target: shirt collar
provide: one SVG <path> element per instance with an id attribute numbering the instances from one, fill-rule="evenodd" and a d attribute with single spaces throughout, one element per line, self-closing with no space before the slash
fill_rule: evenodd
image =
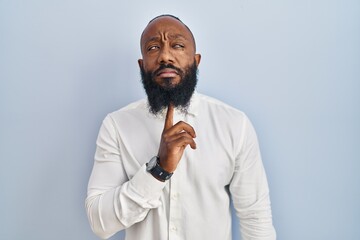
<path id="1" fill-rule="evenodd" d="M 199 108 L 199 94 L 195 91 L 192 96 L 190 100 L 190 104 L 188 110 L 188 114 L 195 116 L 197 116 Z"/>

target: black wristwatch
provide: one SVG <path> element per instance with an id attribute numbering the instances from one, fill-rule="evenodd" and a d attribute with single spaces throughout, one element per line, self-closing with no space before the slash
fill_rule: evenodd
<path id="1" fill-rule="evenodd" d="M 154 156 L 147 164 L 146 162 L 146 170 L 150 173 L 156 178 L 161 181 L 164 181 L 170 179 L 170 178 L 173 174 L 166 171 L 159 165 L 159 158 L 158 156 Z"/>

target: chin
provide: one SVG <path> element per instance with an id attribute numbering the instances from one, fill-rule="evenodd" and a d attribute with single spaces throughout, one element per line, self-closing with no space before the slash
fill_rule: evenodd
<path id="1" fill-rule="evenodd" d="M 180 83 L 180 79 L 172 78 L 163 78 L 161 79 L 156 81 L 157 84 L 166 89 L 170 89 L 174 88 Z"/>

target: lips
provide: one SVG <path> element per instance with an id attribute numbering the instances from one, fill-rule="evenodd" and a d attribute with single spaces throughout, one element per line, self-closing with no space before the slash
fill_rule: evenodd
<path id="1" fill-rule="evenodd" d="M 177 70 L 169 68 L 164 68 L 166 69 L 163 69 L 157 72 L 156 76 L 164 78 L 168 78 L 175 77 L 178 75 L 179 75 Z"/>

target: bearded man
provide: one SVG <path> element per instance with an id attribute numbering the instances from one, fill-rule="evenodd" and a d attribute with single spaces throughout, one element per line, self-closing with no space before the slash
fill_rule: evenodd
<path id="1" fill-rule="evenodd" d="M 142 58 L 138 62 L 147 98 L 131 104 L 108 115 L 104 120 L 99 133 L 93 169 L 89 182 L 86 203 L 87 214 L 93 231 L 101 238 L 108 238 L 125 228 L 127 240 L 163 240 L 167 239 L 208 240 L 232 240 L 230 199 L 240 220 L 240 230 L 243 240 L 275 240 L 276 236 L 272 221 L 268 185 L 259 150 L 256 134 L 249 120 L 244 113 L 210 97 L 194 92 L 197 81 L 197 70 L 201 57 L 196 51 L 195 39 L 189 28 L 176 17 L 169 15 L 161 15 L 151 20 L 140 37 Z"/>

